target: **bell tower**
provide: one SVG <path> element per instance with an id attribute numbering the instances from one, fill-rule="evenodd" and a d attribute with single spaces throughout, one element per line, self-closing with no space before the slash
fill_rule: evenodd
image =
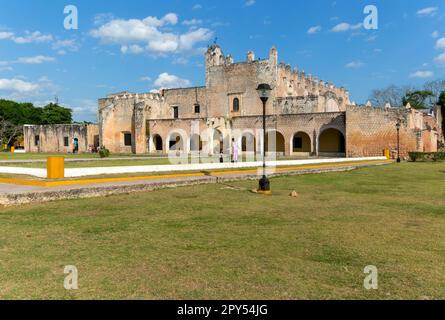
<path id="1" fill-rule="evenodd" d="M 208 49 L 205 55 L 206 73 L 206 87 L 209 87 L 210 83 L 210 74 L 211 70 L 209 70 L 213 67 L 221 66 L 225 65 L 226 62 L 224 54 L 221 48 L 218 44 L 214 43 Z"/>

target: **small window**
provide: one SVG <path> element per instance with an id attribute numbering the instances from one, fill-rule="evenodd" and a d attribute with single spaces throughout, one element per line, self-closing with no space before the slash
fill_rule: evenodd
<path id="1" fill-rule="evenodd" d="M 34 143 L 35 141 L 35 146 L 39 146 L 40 138 L 39 134 L 38 136 L 37 134 L 35 137 Z"/>
<path id="2" fill-rule="evenodd" d="M 239 112 L 240 106 L 239 100 L 238 98 L 234 98 L 233 103 L 233 112 Z"/>
<path id="3" fill-rule="evenodd" d="M 199 104 L 195 104 L 194 109 L 195 114 L 199 114 L 200 112 L 200 105 Z"/>
<path id="4" fill-rule="evenodd" d="M 179 107 L 175 106 L 174 108 L 173 106 L 173 117 L 174 119 L 178 119 L 179 117 Z"/>
<path id="5" fill-rule="evenodd" d="M 124 136 L 124 145 L 127 146 L 132 146 L 132 135 L 129 133 L 125 133 Z"/>
<path id="6" fill-rule="evenodd" d="M 69 145 L 69 137 L 64 137 L 64 147 L 68 147 Z"/>
<path id="7" fill-rule="evenodd" d="M 293 148 L 296 149 L 302 149 L 303 147 L 303 141 L 302 137 L 294 137 L 293 142 Z"/>

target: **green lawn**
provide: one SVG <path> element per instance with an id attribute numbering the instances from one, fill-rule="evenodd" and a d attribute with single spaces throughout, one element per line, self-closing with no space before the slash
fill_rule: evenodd
<path id="1" fill-rule="evenodd" d="M 84 199 L 0 209 L 0 298 L 34 298 L 90 299 L 94 298 L 203 299 L 445 299 L 445 163 L 408 163 L 406 164 L 364 168 L 350 172 L 284 177 L 272 179 L 273 196 L 261 196 L 248 192 L 257 185 L 253 180 L 228 184 L 204 185 L 92 199 Z M 75 265 L 79 271 L 79 290 L 68 292 L 63 287 L 64 265 Z M 379 290 L 368 291 L 363 288 L 364 268 L 368 265 L 376 265 L 379 271 Z M 292 189 L 300 193 L 298 198 L 288 197 Z"/>
<path id="2" fill-rule="evenodd" d="M 0 152 L 0 160 L 46 160 L 48 156 L 63 156 L 67 159 L 98 159 L 100 158 L 98 154 L 83 153 L 79 154 L 62 154 L 40 153 L 20 153 Z M 155 157 L 160 155 L 147 154 L 143 155 L 127 154 L 111 154 L 110 157 L 116 157 L 120 158 L 125 157 Z"/>

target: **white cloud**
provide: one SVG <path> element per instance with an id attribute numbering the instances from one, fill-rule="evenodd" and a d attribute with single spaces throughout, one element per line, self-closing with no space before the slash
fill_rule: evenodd
<path id="1" fill-rule="evenodd" d="M 167 89 L 172 88 L 179 88 L 188 87 L 192 84 L 189 80 L 183 79 L 175 75 L 171 75 L 167 73 L 161 73 L 155 81 L 154 84 L 157 88 Z"/>
<path id="2" fill-rule="evenodd" d="M 15 62 L 15 63 L 24 64 L 41 64 L 47 62 L 52 62 L 56 60 L 52 57 L 42 56 L 36 56 L 34 57 L 24 57 L 18 58 Z"/>
<path id="3" fill-rule="evenodd" d="M 183 25 L 190 26 L 194 26 L 199 25 L 203 23 L 203 21 L 198 19 L 193 19 L 189 20 L 186 20 L 182 22 Z"/>
<path id="4" fill-rule="evenodd" d="M 138 45 L 133 45 L 127 46 L 125 45 L 121 47 L 121 52 L 124 54 L 130 53 L 135 54 L 139 54 L 143 52 L 144 52 L 145 49 L 142 47 Z"/>
<path id="5" fill-rule="evenodd" d="M 431 35 L 434 39 L 435 38 L 439 37 L 439 32 L 438 31 L 434 31 Z"/>
<path id="6" fill-rule="evenodd" d="M 354 30 L 360 29 L 362 27 L 362 23 L 357 23 L 359 24 L 352 25 L 348 23 L 342 23 L 338 24 L 330 30 L 333 32 L 342 32 Z"/>
<path id="7" fill-rule="evenodd" d="M 183 57 L 179 57 L 177 58 L 176 58 L 173 60 L 173 64 L 185 65 L 189 63 L 189 60 Z"/>
<path id="8" fill-rule="evenodd" d="M 442 54 L 438 56 L 433 60 L 439 63 L 440 64 L 441 64 L 445 65 L 445 53 L 442 53 Z"/>
<path id="9" fill-rule="evenodd" d="M 46 56 L 39 55 L 41 56 L 27 57 L 19 57 L 18 59 L 11 61 L 0 61 L 0 65 L 7 66 L 7 65 L 16 64 L 41 64 L 47 62 L 51 62 L 55 61 L 55 58 Z"/>
<path id="10" fill-rule="evenodd" d="M 213 36 L 213 32 L 209 30 L 204 28 L 199 28 L 201 29 L 194 30 L 180 36 L 179 41 L 180 46 L 179 47 L 181 51 L 186 50 L 191 50 L 197 42 L 208 41 Z"/>
<path id="11" fill-rule="evenodd" d="M 207 41 L 213 36 L 213 32 L 206 28 L 202 28 L 181 34 L 174 33 L 170 30 L 164 32 L 162 27 L 169 26 L 175 26 L 178 22 L 178 16 L 174 13 L 170 13 L 159 19 L 156 17 L 148 17 L 142 20 L 135 19 L 123 20 L 113 20 L 89 32 L 94 37 L 100 39 L 102 43 L 116 44 L 120 44 L 122 53 L 139 53 L 146 52 L 156 54 L 162 54 L 182 52 L 192 50 L 195 44 L 199 42 Z M 199 20 L 194 20 L 195 23 Z"/>
<path id="12" fill-rule="evenodd" d="M 111 13 L 98 13 L 100 14 L 96 14 L 93 19 L 93 24 L 96 26 L 104 24 L 114 19 L 114 15 Z"/>
<path id="13" fill-rule="evenodd" d="M 364 67 L 364 63 L 360 61 L 353 61 L 345 65 L 346 68 L 357 69 L 362 67 L 363 65 Z"/>
<path id="14" fill-rule="evenodd" d="M 245 6 L 247 7 L 252 6 L 254 5 L 256 1 L 254 0 L 246 0 L 245 2 Z"/>
<path id="15" fill-rule="evenodd" d="M 199 4 L 195 4 L 192 8 L 193 10 L 197 10 L 202 9 L 202 5 Z"/>
<path id="16" fill-rule="evenodd" d="M 308 29 L 307 33 L 311 35 L 311 34 L 315 34 L 320 32 L 322 29 L 322 27 L 318 25 L 319 26 L 314 26 Z"/>
<path id="17" fill-rule="evenodd" d="M 432 16 L 436 15 L 438 10 L 438 7 L 428 7 L 417 11 L 416 14 L 421 17 Z"/>
<path id="18" fill-rule="evenodd" d="M 19 44 L 38 43 L 45 43 L 53 41 L 53 36 L 49 34 L 43 34 L 39 31 L 32 32 L 26 31 L 24 36 L 16 37 L 12 37 L 12 39 L 15 43 Z"/>
<path id="19" fill-rule="evenodd" d="M 17 36 L 11 32 L 0 31 L 0 40 L 11 40 L 17 44 L 46 43 L 51 43 L 51 48 L 56 51 L 60 55 L 66 54 L 66 50 L 73 51 L 77 51 L 79 48 L 79 46 L 74 39 L 68 40 L 64 40 L 56 39 L 50 34 L 44 34 L 39 31 L 32 32 L 26 31 L 24 36 Z"/>
<path id="20" fill-rule="evenodd" d="M 4 91 L 22 93 L 27 93 L 35 91 L 39 89 L 39 85 L 36 83 L 27 82 L 19 79 L 0 79 L 0 91 Z"/>
<path id="21" fill-rule="evenodd" d="M 412 78 L 429 78 L 433 76 L 433 72 L 429 71 L 418 71 L 413 73 L 409 76 Z"/>
<path id="22" fill-rule="evenodd" d="M 151 77 L 145 76 L 143 77 L 142 78 L 141 76 L 140 81 L 151 81 L 152 80 Z"/>
<path id="23" fill-rule="evenodd" d="M 2 31 L 1 33 L 0 31 L 0 40 L 9 39 L 13 37 L 14 35 L 13 33 L 9 32 Z"/>
<path id="24" fill-rule="evenodd" d="M 445 37 L 438 39 L 436 43 L 436 47 L 437 49 L 441 49 L 445 48 Z"/>
<path id="25" fill-rule="evenodd" d="M 61 50 L 66 49 L 72 51 L 76 51 L 79 49 L 79 45 L 77 44 L 76 40 L 73 39 L 61 40 L 60 39 L 55 41 L 54 42 L 52 45 L 52 49 L 57 50 Z"/>
<path id="26" fill-rule="evenodd" d="M 15 78 L 9 79 L 6 78 L 0 79 L 0 90 L 1 96 L 5 99 L 13 100 L 18 101 L 28 101 L 37 97 L 52 97 L 56 94 L 57 88 L 47 77 L 42 77 L 36 81 L 30 81 L 24 77 L 20 77 L 16 76 Z"/>

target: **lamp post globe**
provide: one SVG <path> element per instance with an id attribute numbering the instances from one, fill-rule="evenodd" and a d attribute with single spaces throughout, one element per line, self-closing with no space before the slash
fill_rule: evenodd
<path id="1" fill-rule="evenodd" d="M 266 104 L 271 94 L 272 89 L 269 84 L 259 84 L 258 88 L 256 89 L 261 100 L 263 104 L 263 149 L 262 147 L 263 155 L 263 175 L 259 182 L 259 186 L 258 193 L 267 194 L 271 194 L 270 186 L 270 182 L 267 178 L 266 173 L 266 162 L 265 155 L 266 151 L 265 147 L 266 135 Z"/>

